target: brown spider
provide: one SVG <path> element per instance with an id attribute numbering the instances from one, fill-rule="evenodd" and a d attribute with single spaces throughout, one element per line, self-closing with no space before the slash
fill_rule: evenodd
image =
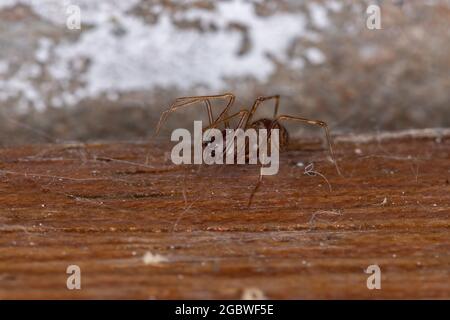
<path id="1" fill-rule="evenodd" d="M 231 92 L 218 95 L 214 95 L 185 97 L 178 98 L 168 109 L 162 113 L 156 128 L 156 135 L 158 134 L 164 122 L 166 121 L 169 114 L 181 108 L 196 105 L 201 102 L 204 102 L 208 115 L 209 125 L 202 130 L 216 127 L 222 123 L 229 129 L 231 120 L 236 117 L 240 117 L 238 123 L 235 129 L 242 129 L 244 130 L 252 128 L 258 132 L 258 129 L 267 129 L 268 133 L 273 129 L 279 129 L 279 143 L 278 147 L 282 149 L 288 145 L 289 141 L 289 137 L 288 132 L 285 127 L 281 124 L 281 121 L 288 120 L 301 122 L 312 125 L 322 127 L 324 130 L 330 156 L 339 175 L 341 175 L 340 171 L 334 156 L 329 130 L 327 124 L 323 121 L 304 118 L 286 115 L 278 115 L 280 95 L 258 97 L 253 104 L 250 111 L 244 109 L 229 116 L 228 113 L 235 100 L 235 96 Z M 258 108 L 264 102 L 270 100 L 275 100 L 273 120 L 264 118 L 254 121 L 252 121 L 253 116 Z M 227 104 L 221 113 L 214 120 L 211 101 L 215 99 L 227 99 Z M 249 201 L 249 206 L 253 196 L 259 186 L 262 179 L 262 174 L 251 195 Z M 266 139 L 270 140 L 270 133 Z M 222 131 L 225 138 L 225 130 Z M 248 147 L 245 151 L 248 152 Z"/>
<path id="2" fill-rule="evenodd" d="M 282 149 L 289 144 L 289 136 L 287 130 L 280 122 L 286 120 L 297 121 L 324 128 L 330 156 L 334 163 L 337 171 L 340 174 L 339 168 L 335 160 L 329 130 L 327 124 L 323 121 L 304 118 L 286 115 L 278 115 L 280 95 L 258 97 L 253 104 L 250 110 L 242 110 L 228 117 L 229 109 L 232 107 L 236 97 L 230 93 L 223 93 L 225 94 L 216 95 L 185 97 L 178 98 L 168 109 L 162 113 L 156 128 L 156 134 L 158 134 L 164 122 L 166 121 L 169 114 L 181 108 L 194 105 L 200 102 L 204 102 L 208 114 L 209 122 L 209 126 L 205 127 L 204 130 L 215 127 L 224 122 L 225 128 L 229 128 L 229 121 L 236 117 L 240 117 L 236 129 L 267 129 L 269 133 L 271 129 L 279 129 L 280 135 L 279 147 Z M 259 106 L 264 102 L 272 99 L 275 100 L 274 112 L 274 116 L 272 120 L 264 118 L 251 122 L 252 118 Z M 215 120 L 213 116 L 211 99 L 227 99 L 228 101 L 226 106 Z"/>

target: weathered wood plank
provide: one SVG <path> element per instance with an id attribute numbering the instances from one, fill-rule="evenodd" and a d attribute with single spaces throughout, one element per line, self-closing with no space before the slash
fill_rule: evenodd
<path id="1" fill-rule="evenodd" d="M 258 178 L 258 166 L 175 167 L 168 158 L 169 145 L 160 141 L 151 143 L 89 144 L 28 146 L 0 150 L 0 298 L 240 298 L 246 288 L 256 288 L 268 298 L 450 298 L 450 138 L 445 135 L 439 139 L 414 137 L 365 142 L 357 139 L 342 139 L 336 146 L 343 177 L 338 176 L 320 145 L 310 140 L 296 142 L 283 156 L 279 175 L 264 178 L 251 207 L 247 207 L 248 198 Z M 382 272 L 382 290 L 367 290 L 364 269 L 378 263 Z M 79 265 L 82 271 L 82 290 L 66 289 L 66 267 L 72 264 Z M 312 162 L 323 177 L 304 175 L 304 166 Z M 142 259 L 147 252 L 164 257 L 163 261 L 153 264 L 152 256 Z"/>

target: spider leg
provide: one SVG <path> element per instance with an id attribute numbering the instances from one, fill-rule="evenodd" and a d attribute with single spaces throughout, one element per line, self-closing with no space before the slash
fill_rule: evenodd
<path id="1" fill-rule="evenodd" d="M 204 101 L 205 103 L 208 114 L 209 123 L 212 124 L 214 122 L 211 103 L 208 98 Z"/>
<path id="2" fill-rule="evenodd" d="M 247 122 L 245 120 L 247 119 L 249 115 L 249 111 L 245 110 L 242 110 L 226 118 L 222 119 L 218 119 L 211 125 L 203 129 L 205 130 L 216 127 L 222 122 L 233 119 L 234 118 L 240 116 L 240 119 L 237 125 L 235 130 L 238 129 L 245 129 L 243 125 Z M 260 174 L 260 175 L 257 182 L 254 187 L 250 195 L 248 200 L 247 207 L 250 207 L 252 203 L 254 196 L 258 190 L 261 184 L 263 177 L 264 176 Z M 231 145 L 231 141 L 227 141 L 227 145 L 225 149 L 225 153 L 227 153 Z M 245 144 L 243 147 L 245 148 Z"/>
<path id="3" fill-rule="evenodd" d="M 274 99 L 275 101 L 274 112 L 274 116 L 272 117 L 276 118 L 278 113 L 279 105 L 280 95 L 275 95 L 271 96 L 262 96 L 257 98 L 254 103 L 250 111 L 250 113 L 246 123 L 246 127 L 255 113 L 257 109 L 263 102 Z"/>
<path id="4" fill-rule="evenodd" d="M 218 118 L 227 115 L 228 110 L 232 105 L 234 103 L 235 97 L 233 94 L 229 93 L 219 95 L 199 96 L 185 97 L 177 98 L 173 104 L 165 111 L 161 115 L 156 128 L 155 135 L 158 135 L 161 128 L 163 124 L 167 119 L 168 115 L 178 109 L 192 105 L 202 101 L 204 101 L 208 114 L 210 124 L 214 122 L 212 111 L 212 107 L 209 99 L 214 99 L 229 98 L 227 105 Z M 228 125 L 227 121 L 225 125 Z"/>
<path id="5" fill-rule="evenodd" d="M 312 125 L 319 126 L 323 128 L 324 129 L 328 147 L 328 150 L 331 158 L 339 175 L 342 176 L 336 160 L 334 154 L 330 135 L 328 126 L 325 121 L 306 119 L 308 118 L 297 117 L 285 115 L 281 115 L 276 118 L 275 119 L 272 124 L 272 128 L 274 126 L 276 122 L 278 122 L 282 120 L 287 120 L 298 121 Z"/>
<path id="6" fill-rule="evenodd" d="M 248 209 L 251 206 L 254 196 L 258 190 L 261 184 L 263 177 L 263 176 L 264 175 L 260 174 L 259 178 L 253 189 L 251 194 L 250 195 L 247 206 L 248 206 Z"/>
<path id="7" fill-rule="evenodd" d="M 240 116 L 239 122 L 238 123 L 235 129 L 245 129 L 243 128 L 245 121 L 245 119 L 247 119 L 249 112 L 246 110 L 242 110 L 238 112 L 227 117 L 223 119 L 219 119 L 219 118 L 212 124 L 204 129 L 203 131 L 205 131 L 211 128 L 216 128 L 220 123 L 225 122 L 225 123 L 230 120 L 236 117 Z M 231 141 L 227 141 L 227 144 L 225 150 L 225 154 L 228 152 L 230 147 L 232 143 Z M 234 140 L 234 135 L 233 138 Z"/>
<path id="8" fill-rule="evenodd" d="M 229 121 L 238 116 L 240 116 L 240 119 L 236 129 L 243 128 L 243 125 L 245 120 L 248 116 L 249 112 L 246 110 L 242 110 L 238 112 L 226 117 L 227 118 L 220 119 L 220 117 L 219 117 L 211 124 L 207 127 L 204 128 L 204 130 L 210 129 L 211 128 L 215 128 L 221 123 Z"/>

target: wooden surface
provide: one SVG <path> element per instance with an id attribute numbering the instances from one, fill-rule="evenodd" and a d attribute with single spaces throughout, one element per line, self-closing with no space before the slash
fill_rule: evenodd
<path id="1" fill-rule="evenodd" d="M 336 149 L 343 176 L 338 176 L 321 145 L 314 141 L 297 141 L 282 157 L 279 175 L 264 178 L 251 207 L 247 208 L 247 200 L 258 178 L 258 166 L 207 166 L 177 167 L 171 164 L 169 157 L 171 145 L 163 142 L 144 143 L 48 145 L 0 149 L 0 298 L 131 298 L 152 299 L 181 298 L 241 298 L 251 290 L 259 297 L 282 299 L 289 298 L 450 298 L 450 137 L 431 137 L 377 139 L 367 142 L 359 138 L 337 139 Z M 364 270 L 371 264 L 379 264 L 382 274 L 381 290 L 367 290 Z M 82 290 L 66 289 L 66 267 L 73 264 L 80 266 Z M 321 176 L 304 175 L 306 165 L 312 162 Z"/>

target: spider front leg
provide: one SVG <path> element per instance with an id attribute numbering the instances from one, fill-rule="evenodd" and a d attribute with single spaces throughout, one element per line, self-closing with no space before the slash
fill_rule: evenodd
<path id="1" fill-rule="evenodd" d="M 164 111 L 161 115 L 156 128 L 155 135 L 158 135 L 161 128 L 164 122 L 166 121 L 169 114 L 181 108 L 193 105 L 199 102 L 205 102 L 207 112 L 210 125 L 214 122 L 214 119 L 212 111 L 211 99 L 218 99 L 227 98 L 229 99 L 226 106 L 219 116 L 218 119 L 222 117 L 227 114 L 229 108 L 233 105 L 235 98 L 234 94 L 228 93 L 219 95 L 199 96 L 177 98 L 174 103 L 170 106 L 168 110 Z M 229 122 L 226 122 L 227 127 Z"/>
<path id="2" fill-rule="evenodd" d="M 263 102 L 274 99 L 275 101 L 274 112 L 274 116 L 273 116 L 275 119 L 278 113 L 279 105 L 280 95 L 274 95 L 272 96 L 262 96 L 257 98 L 254 103 L 250 111 L 249 116 L 247 119 L 246 126 L 250 123 L 251 123 L 251 120 L 257 109 Z"/>
<path id="3" fill-rule="evenodd" d="M 281 115 L 276 118 L 275 119 L 272 124 L 272 128 L 279 122 L 282 120 L 288 120 L 297 121 L 305 123 L 316 126 L 320 126 L 324 129 L 328 147 L 329 153 L 332 160 L 339 175 L 342 176 L 336 160 L 334 155 L 333 148 L 329 131 L 328 125 L 323 121 L 319 120 L 315 120 L 299 117 L 290 116 L 286 115 Z"/>

